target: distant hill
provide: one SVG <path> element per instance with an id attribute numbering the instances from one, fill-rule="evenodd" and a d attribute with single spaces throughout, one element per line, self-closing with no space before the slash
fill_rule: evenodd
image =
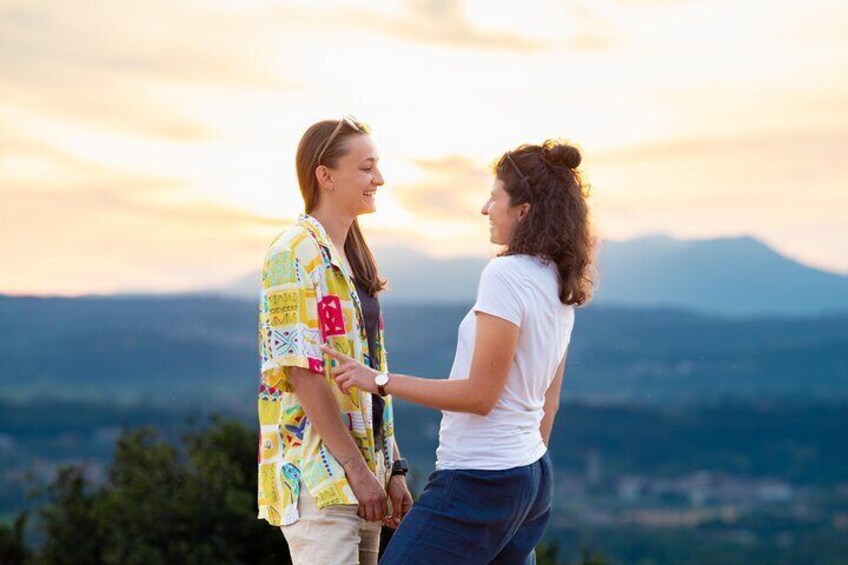
<path id="1" fill-rule="evenodd" d="M 438 259 L 409 248 L 399 247 L 380 247 L 373 250 L 380 266 L 381 274 L 389 280 L 389 290 L 380 296 L 382 302 L 417 303 L 441 303 L 446 304 L 467 303 L 474 300 L 479 276 L 489 259 L 478 257 L 469 257 L 453 259 Z M 258 271 L 247 274 L 219 291 L 227 297 L 255 300 L 258 295 L 260 283 Z"/>
<path id="2" fill-rule="evenodd" d="M 785 314 L 790 315 L 840 311 L 848 311 L 848 277 L 807 267 L 783 256 L 756 239 L 748 237 L 722 239 L 682 241 L 663 236 L 652 236 L 602 246 L 599 255 L 601 278 L 597 299 L 599 304 L 613 304 L 642 307 L 670 306 L 731 315 Z"/>
<path id="3" fill-rule="evenodd" d="M 706 240 L 679 240 L 664 236 L 650 236 L 622 242 L 606 242 L 600 247 L 598 257 L 600 280 L 595 303 L 601 305 L 653 308 L 669 307 L 730 316 L 775 315 L 805 315 L 848 311 L 848 277 L 807 267 L 781 255 L 758 240 L 748 237 Z M 466 303 L 474 300 L 479 275 L 487 260 L 479 257 L 440 260 L 407 248 L 392 247 L 375 249 L 383 274 L 390 279 L 391 291 L 382 296 L 386 303 Z M 258 273 L 251 273 L 219 291 L 224 295 L 255 300 L 259 286 Z"/>
<path id="4" fill-rule="evenodd" d="M 140 402 L 168 407 L 187 404 L 236 408 L 252 405 L 258 380 L 257 306 L 247 302 L 206 297 L 152 298 L 0 298 L 0 399 L 61 398 Z M 848 315 L 808 318 L 781 318 L 728 319 L 674 311 L 593 306 L 579 311 L 570 350 L 564 387 L 568 398 L 598 401 L 627 401 L 647 403 L 707 402 L 721 398 L 848 399 Z M 469 305 L 387 304 L 384 308 L 390 366 L 393 370 L 433 377 L 447 376 L 454 356 L 457 328 Z"/>

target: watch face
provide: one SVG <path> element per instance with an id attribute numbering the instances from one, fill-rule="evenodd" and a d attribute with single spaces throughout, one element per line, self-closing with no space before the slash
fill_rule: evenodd
<path id="1" fill-rule="evenodd" d="M 402 458 L 402 459 L 397 460 L 393 463 L 392 470 L 392 474 L 407 474 L 409 469 L 408 470 L 408 465 L 407 460 Z"/>
<path id="2" fill-rule="evenodd" d="M 388 375 L 389 374 L 383 373 L 379 373 L 375 378 L 375 383 L 379 386 L 383 386 L 387 384 L 389 380 Z"/>

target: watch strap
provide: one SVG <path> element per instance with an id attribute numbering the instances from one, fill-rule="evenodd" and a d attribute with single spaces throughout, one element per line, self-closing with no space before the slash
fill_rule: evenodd
<path id="1" fill-rule="evenodd" d="M 391 470 L 391 476 L 400 475 L 406 475 L 409 471 L 407 460 L 403 458 L 393 462 Z"/>
<path id="2" fill-rule="evenodd" d="M 388 394 L 386 390 L 385 389 L 385 385 L 382 385 L 378 384 L 377 386 L 378 394 L 383 397 L 387 396 Z M 387 380 L 386 383 L 388 385 L 389 373 L 385 372 L 386 373 L 381 373 L 381 375 L 385 375 Z"/>

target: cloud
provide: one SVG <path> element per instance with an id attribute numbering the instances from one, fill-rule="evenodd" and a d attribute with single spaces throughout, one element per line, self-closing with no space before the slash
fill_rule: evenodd
<path id="1" fill-rule="evenodd" d="M 586 169 L 592 181 L 598 221 L 608 236 L 626 237 L 640 233 L 663 231 L 682 237 L 714 237 L 718 235 L 750 234 L 760 237 L 802 261 L 833 269 L 848 270 L 844 254 L 836 251 L 848 249 L 848 233 L 833 228 L 844 223 L 848 208 L 848 171 L 833 166 L 848 150 L 848 132 L 839 129 L 831 131 L 787 131 L 752 134 L 736 137 L 673 140 L 587 155 Z"/>
<path id="2" fill-rule="evenodd" d="M 0 216 L 0 263 L 10 267 L 0 271 L 1 292 L 60 294 L 84 292 L 111 292 L 135 289 L 187 289 L 204 286 L 204 281 L 217 284 L 259 262 L 263 250 L 283 221 L 228 208 L 205 200 L 186 190 L 184 179 L 112 168 L 71 155 L 42 140 L 23 137 L 0 138 L 4 151 L 0 158 L 0 173 L 4 177 L 3 200 Z"/>
<path id="3" fill-rule="evenodd" d="M 745 191 L 762 196 L 776 196 L 780 194 L 798 195 L 802 189 L 806 195 L 829 190 L 848 182 L 848 173 L 834 169 L 832 165 L 843 155 L 848 153 L 848 129 L 837 129 L 830 131 L 788 131 L 766 132 L 724 137 L 679 139 L 638 145 L 599 153 L 595 158 L 597 165 L 605 167 L 681 167 L 688 171 L 679 181 L 683 187 L 706 183 L 714 187 L 726 186 L 735 192 Z"/>
<path id="4" fill-rule="evenodd" d="M 493 32 L 481 29 L 466 17 L 463 11 L 463 2 L 459 0 L 407 0 L 408 12 L 406 16 L 395 20 L 389 29 L 395 34 L 405 39 L 426 43 L 433 43 L 447 46 L 484 48 L 497 50 L 534 51 L 542 50 L 549 46 L 545 41 L 513 33 Z"/>
<path id="5" fill-rule="evenodd" d="M 802 258 L 823 249 L 842 264 L 848 242 L 844 230 L 846 170 L 838 165 L 846 151 L 845 92 L 844 7 L 771 5 L 766 19 L 757 3 L 633 1 L 558 3 L 535 0 L 496 9 L 484 0 L 335 1 L 129 0 L 76 4 L 57 0 L 7 0 L 0 5 L 0 177 L 4 178 L 0 257 L 14 268 L 0 274 L 0 289 L 56 289 L 180 288 L 254 268 L 278 222 L 222 206 L 226 201 L 264 213 L 269 207 L 300 208 L 291 168 L 298 135 L 312 119 L 350 110 L 373 118 L 377 132 L 391 140 L 387 159 L 416 165 L 406 184 L 391 186 L 374 233 L 389 240 L 404 237 L 431 251 L 453 250 L 486 231 L 479 209 L 492 181 L 486 159 L 517 140 L 535 140 L 565 132 L 582 142 L 604 235 L 620 237 L 661 230 L 685 237 L 751 232 Z M 449 157 L 415 161 L 437 149 Z M 633 143 L 612 152 L 592 149 Z"/>
<path id="6" fill-rule="evenodd" d="M 393 193 L 404 208 L 413 212 L 417 217 L 444 220 L 471 221 L 479 216 L 481 207 L 488 195 L 492 178 L 488 169 L 460 156 L 449 156 L 441 159 L 431 160 L 416 160 L 415 165 L 424 173 L 424 181 L 393 187 Z"/>
<path id="7" fill-rule="evenodd" d="M 407 0 L 392 6 L 392 11 L 379 6 L 369 8 L 367 4 L 344 5 L 328 7 L 287 6 L 275 8 L 276 20 L 303 29 L 330 31 L 355 35 L 359 33 L 377 34 L 419 44 L 468 49 L 483 49 L 496 51 L 535 52 L 551 48 L 552 42 L 535 37 L 506 31 L 491 31 L 478 26 L 464 13 L 462 0 Z"/>
<path id="8" fill-rule="evenodd" d="M 5 187 L 0 261 L 12 267 L 0 273 L 0 287 L 4 292 L 58 294 L 85 292 L 109 292 L 143 289 L 151 290 L 188 289 L 219 284 L 259 263 L 266 246 L 283 222 L 202 202 L 170 204 L 136 200 L 133 195 L 100 189 L 70 191 L 42 192 Z M 162 189 L 151 185 L 146 190 Z"/>
<path id="9" fill-rule="evenodd" d="M 529 54 L 561 48 L 577 51 L 604 51 L 614 44 L 611 24 L 596 11 L 584 5 L 572 4 L 557 6 L 553 9 L 554 22 L 542 22 L 537 18 L 532 33 L 503 26 L 496 29 L 487 29 L 479 25 L 466 13 L 464 0 L 407 0 L 405 15 L 387 21 L 387 25 L 381 25 L 382 31 L 410 41 L 451 47 L 481 49 L 493 51 L 510 51 Z M 537 7 L 517 4 L 509 8 L 497 7 L 506 13 L 533 10 Z M 368 21 L 373 25 L 373 17 L 369 16 Z M 487 10 L 495 9 L 487 5 Z"/>
<path id="10" fill-rule="evenodd" d="M 186 4 L 175 3 L 114 1 L 105 3 L 29 2 L 6 2 L 0 12 L 0 93 L 7 107 L 20 107 L 40 115 L 128 133 L 179 140 L 201 140 L 215 135 L 209 126 L 182 108 L 173 106 L 167 94 L 167 87 L 201 88 L 231 86 L 263 88 L 294 88 L 281 82 L 258 62 L 253 49 L 262 47 L 261 37 L 251 37 L 245 17 L 213 10 L 193 10 Z"/>
<path id="11" fill-rule="evenodd" d="M 153 1 L 141 3 L 123 0 L 94 4 L 69 4 L 60 0 L 43 2 L 7 2 L 3 8 L 0 26 L 4 56 L 0 60 L 4 71 L 11 70 L 39 80 L 46 86 L 65 81 L 62 72 L 89 71 L 143 77 L 176 82 L 227 83 L 238 82 L 262 85 L 272 84 L 274 80 L 251 55 L 253 49 L 242 42 L 264 30 L 263 22 L 250 19 L 251 13 L 239 14 L 210 8 L 202 10 L 193 9 L 189 3 Z M 46 70 L 60 71 L 59 76 L 49 75 Z"/>

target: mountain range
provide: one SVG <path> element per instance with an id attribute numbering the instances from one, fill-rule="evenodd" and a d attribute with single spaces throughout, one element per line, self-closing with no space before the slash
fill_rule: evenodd
<path id="1" fill-rule="evenodd" d="M 812 268 L 784 256 L 755 238 L 743 237 L 700 240 L 681 240 L 656 234 L 621 242 L 607 241 L 600 245 L 597 256 L 598 280 L 594 303 L 599 305 L 646 308 L 669 307 L 725 316 L 798 315 L 814 315 L 848 311 L 848 276 Z M 406 247 L 379 247 L 374 250 L 382 272 L 390 281 L 390 290 L 380 297 L 385 303 L 468 303 L 474 300 L 478 278 L 488 259 L 481 257 L 438 259 Z M 259 289 L 259 273 L 253 272 L 215 292 L 231 297 L 255 300 Z"/>
<path id="2" fill-rule="evenodd" d="M 202 404 L 235 407 L 254 406 L 258 370 L 257 331 L 258 304 L 205 296 L 128 298 L 24 298 L 0 296 L 0 399 L 60 398 L 137 402 L 165 406 Z M 593 306 L 577 311 L 574 334 L 569 347 L 565 388 L 568 398 L 604 402 L 656 403 L 707 402 L 723 398 L 770 399 L 826 399 L 844 402 L 848 395 L 848 314 L 806 317 L 731 318 L 671 310 Z M 431 377 L 447 376 L 454 358 L 458 326 L 470 305 L 397 303 L 383 307 L 389 363 L 394 371 Z"/>

